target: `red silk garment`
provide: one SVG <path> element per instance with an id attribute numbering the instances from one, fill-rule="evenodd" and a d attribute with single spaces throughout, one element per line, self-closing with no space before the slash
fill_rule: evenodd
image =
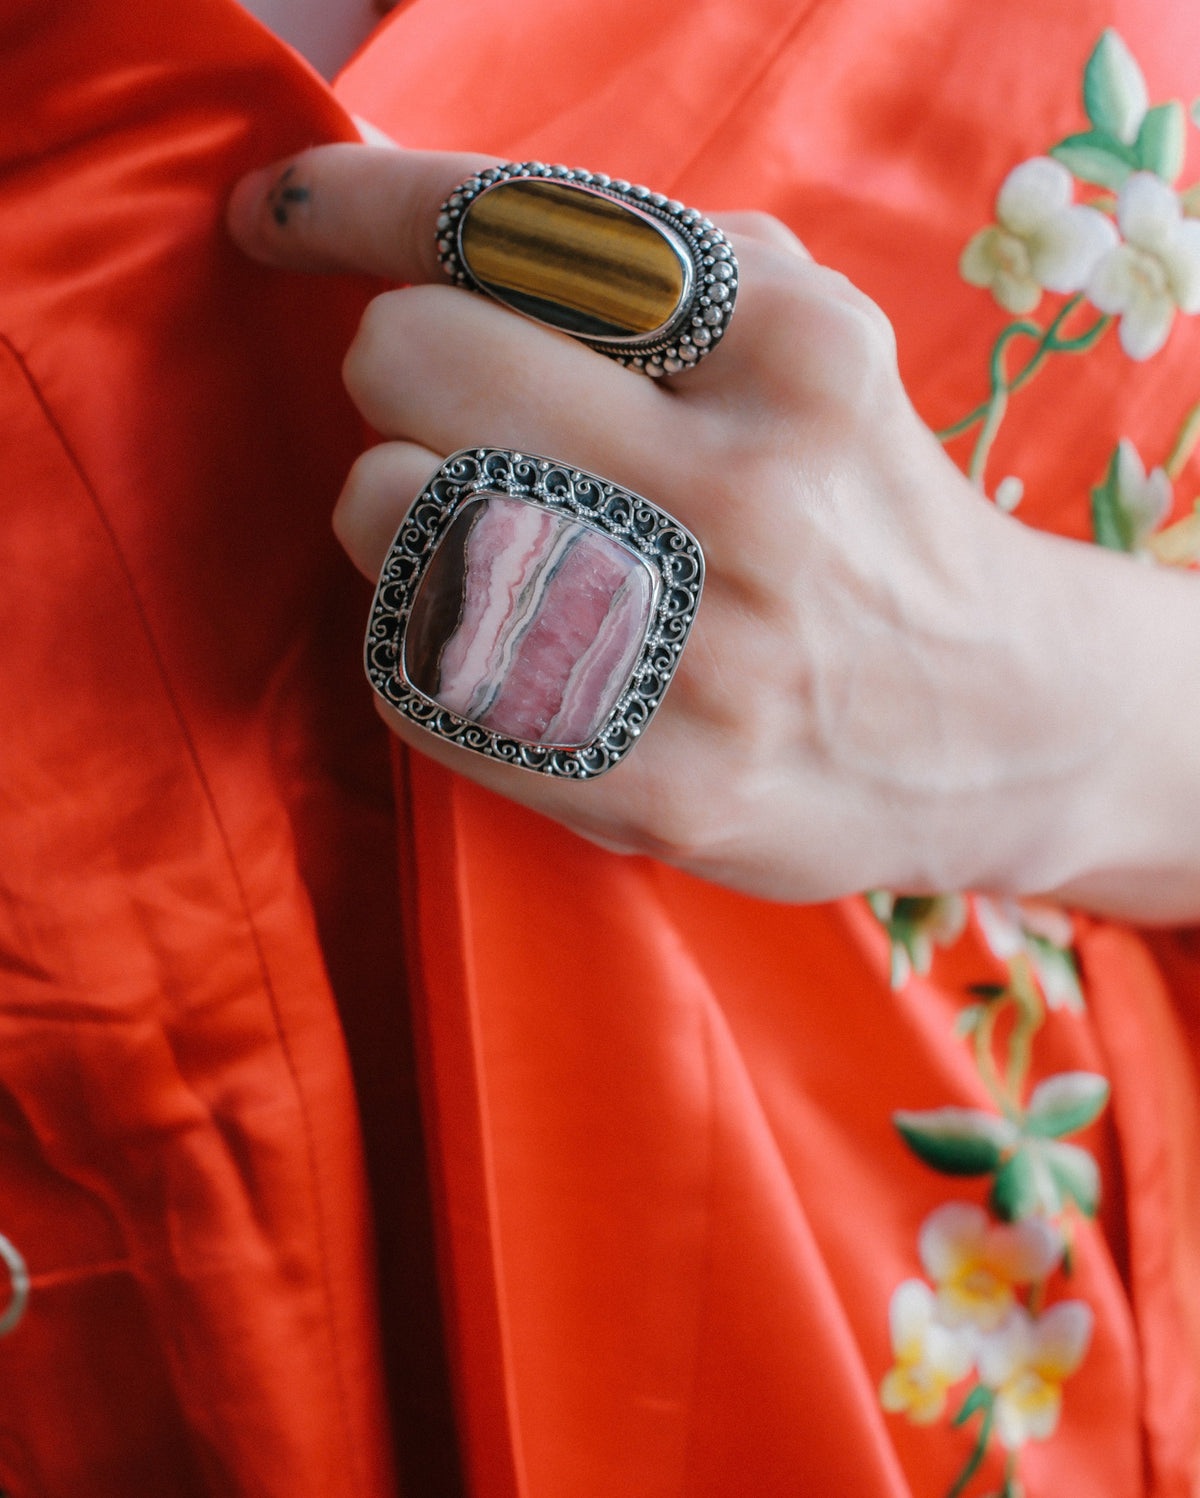
<path id="1" fill-rule="evenodd" d="M 353 138 L 353 128 L 318 80 L 235 6 L 210 0 L 94 6 L 0 3 L 0 389 L 0 577 L 0 785 L 0 1223 L 31 1269 L 30 1308 L 1 1351 L 0 1486 L 15 1498 L 390 1496 L 367 1200 L 350 1074 L 334 1003 L 397 1006 L 391 832 L 386 763 L 358 678 L 360 588 L 329 534 L 328 513 L 362 436 L 337 374 L 367 288 L 272 275 L 244 260 L 223 232 L 223 200 L 241 172 L 316 140 Z"/>
<path id="2" fill-rule="evenodd" d="M 472 1491 L 487 1498 L 829 1494 L 865 1498 L 955 1493 L 977 1426 L 911 1422 L 881 1408 L 881 1381 L 893 1363 L 888 1304 L 900 1283 L 922 1276 L 918 1234 L 949 1197 L 981 1203 L 982 1187 L 934 1173 L 906 1150 L 891 1121 L 894 1111 L 992 1107 L 955 1019 L 992 958 L 978 928 L 892 993 L 887 937 L 862 901 L 814 910 L 764 906 L 640 861 L 613 858 L 413 757 L 409 766 L 416 847 L 417 959 L 451 1298 L 451 1341 Z M 958 273 L 961 250 L 993 216 L 997 191 L 1010 169 L 1085 125 L 1079 89 L 1084 64 L 1106 26 L 1117 27 L 1159 99 L 1194 97 L 1200 77 L 1200 19 L 1182 2 L 971 6 L 945 0 L 639 4 L 605 0 L 589 9 L 584 46 L 575 7 L 414 0 L 347 69 L 336 87 L 345 104 L 410 147 L 467 148 L 605 170 L 708 209 L 766 208 L 880 302 L 896 326 L 902 372 L 922 416 L 938 428 L 986 397 L 989 351 L 1007 313 Z M 1056 1429 L 1019 1452 L 1025 1493 L 1094 1498 L 1197 1491 L 1200 1288 L 1195 986 L 1178 937 L 1158 938 L 1178 1005 L 1141 939 L 1114 926 L 1081 921 L 1076 930 L 1087 1012 L 1052 1011 L 1037 1038 L 1035 1079 L 1088 1072 L 1111 1080 L 1112 1104 L 1079 1140 L 1101 1168 L 1101 1217 L 1076 1224 L 1073 1269 L 1055 1292 L 1091 1309 L 1091 1346 L 1064 1384 Z M 1090 540 L 1088 497 L 1122 435 L 1162 454 L 1197 377 L 1198 329 L 1179 322 L 1164 354 L 1135 367 L 1111 336 L 1082 359 L 1060 359 L 1017 401 L 993 449 L 991 473 L 1023 479 L 1023 520 Z M 1006 1476 L 994 1441 L 967 1492 L 996 1493 Z"/>

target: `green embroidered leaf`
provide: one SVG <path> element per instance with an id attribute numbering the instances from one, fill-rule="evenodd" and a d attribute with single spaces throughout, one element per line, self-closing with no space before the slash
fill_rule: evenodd
<path id="1" fill-rule="evenodd" d="M 1063 1008 L 1079 1011 L 1085 1006 L 1075 957 L 1069 949 L 1059 946 L 1043 937 L 1031 933 L 1026 936 L 1027 950 L 1040 982 L 1048 1007 L 1052 1010 Z M 1118 505 L 1132 547 L 1134 534 L 1127 509 Z"/>
<path id="2" fill-rule="evenodd" d="M 994 1391 L 982 1384 L 976 1384 L 967 1395 L 961 1407 L 952 1419 L 953 1426 L 961 1426 L 977 1411 L 990 1409 L 995 1397 Z"/>
<path id="3" fill-rule="evenodd" d="M 893 918 L 898 922 L 919 924 L 928 919 L 936 909 L 937 897 L 929 896 L 896 895 L 893 909 Z"/>
<path id="4" fill-rule="evenodd" d="M 958 1176 L 972 1176 L 988 1174 L 998 1169 L 1005 1150 L 1016 1142 L 1017 1132 L 1012 1124 L 1001 1117 L 976 1110 L 947 1107 L 924 1112 L 900 1111 L 893 1114 L 893 1121 L 902 1138 L 922 1161 L 941 1173 Z"/>
<path id="5" fill-rule="evenodd" d="M 1091 490 L 1091 511 L 1093 534 L 1096 544 L 1114 550 L 1128 552 L 1132 550 L 1134 540 L 1128 518 L 1121 503 L 1118 482 L 1118 450 L 1113 453 L 1103 483 Z"/>
<path id="6" fill-rule="evenodd" d="M 1099 1168 L 1094 1158 L 1086 1151 L 1074 1145 L 1055 1143 L 1041 1146 L 1046 1166 L 1062 1196 L 1073 1201 L 1086 1216 L 1094 1217 L 1099 1207 L 1101 1188 Z"/>
<path id="7" fill-rule="evenodd" d="M 1004 997 L 1008 991 L 1006 985 L 991 983 L 974 983 L 967 986 L 967 991 L 976 997 L 986 1002 L 993 1002 Z"/>
<path id="8" fill-rule="evenodd" d="M 1079 1071 L 1059 1074 L 1045 1080 L 1035 1088 L 1030 1098 L 1024 1128 L 1029 1134 L 1047 1138 L 1059 1138 L 1084 1128 L 1100 1115 L 1108 1100 L 1110 1089 L 1108 1081 L 1101 1075 Z"/>
<path id="9" fill-rule="evenodd" d="M 1136 152 L 1115 137 L 1101 131 L 1091 131 L 1069 136 L 1051 148 L 1049 154 L 1063 164 L 1080 180 L 1117 191 L 1139 164 Z"/>
<path id="10" fill-rule="evenodd" d="M 1175 182 L 1183 168 L 1186 145 L 1186 124 L 1183 106 L 1178 100 L 1154 107 L 1146 114 L 1137 137 L 1136 150 L 1140 166 L 1144 169 L 1155 173 L 1170 184 Z"/>
<path id="11" fill-rule="evenodd" d="M 1044 1207 L 1043 1199 L 1044 1191 L 1038 1164 L 1033 1151 L 1027 1148 L 1021 1148 L 1002 1164 L 996 1174 L 990 1197 L 991 1206 L 998 1217 L 1005 1221 L 1019 1221 L 1034 1215 Z"/>
<path id="12" fill-rule="evenodd" d="M 1190 117 L 1193 123 L 1200 127 L 1200 97 L 1191 104 L 1189 111 Z"/>
<path id="13" fill-rule="evenodd" d="M 1102 35 L 1084 68 L 1083 96 L 1086 113 L 1096 130 L 1109 134 L 1130 145 L 1136 138 L 1147 108 L 1148 96 L 1144 77 L 1129 48 L 1114 29 L 1109 28 Z"/>

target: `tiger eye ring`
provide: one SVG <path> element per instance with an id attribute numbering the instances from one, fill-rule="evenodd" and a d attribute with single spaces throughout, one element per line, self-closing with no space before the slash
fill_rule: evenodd
<path id="1" fill-rule="evenodd" d="M 528 162 L 487 169 L 461 184 L 442 206 L 437 223 L 437 255 L 448 275 L 458 284 L 483 293 L 531 319 L 571 335 L 622 364 L 655 376 L 680 373 L 706 356 L 725 334 L 733 311 L 738 281 L 737 261 L 727 237 L 703 215 L 642 186 L 585 171 Z"/>

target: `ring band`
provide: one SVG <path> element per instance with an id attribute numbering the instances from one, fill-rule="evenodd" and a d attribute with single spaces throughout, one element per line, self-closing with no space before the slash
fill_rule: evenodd
<path id="1" fill-rule="evenodd" d="M 464 181 L 443 204 L 437 222 L 437 252 L 445 271 L 457 284 L 470 287 L 535 320 L 573 336 L 599 352 L 653 376 L 678 373 L 700 361 L 724 335 L 732 315 L 738 283 L 737 262 L 727 236 L 700 213 L 647 188 L 585 171 L 527 161 L 490 168 Z"/>
<path id="2" fill-rule="evenodd" d="M 666 512 L 616 483 L 551 459 L 498 447 L 457 451 L 443 463 L 409 508 L 385 559 L 368 626 L 365 651 L 366 674 L 376 692 L 404 717 L 450 743 L 543 774 L 584 780 L 609 770 L 634 746 L 664 696 L 693 623 L 703 582 L 704 560 L 697 540 Z"/>

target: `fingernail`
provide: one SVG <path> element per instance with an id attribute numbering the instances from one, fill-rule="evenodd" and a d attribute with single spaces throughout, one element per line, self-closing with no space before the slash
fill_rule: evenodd
<path id="1" fill-rule="evenodd" d="M 298 180 L 296 163 L 276 163 L 253 171 L 239 181 L 232 192 L 227 209 L 227 222 L 231 235 L 242 248 L 253 254 L 265 234 L 269 238 L 273 230 L 285 230 L 309 201 L 309 189 Z"/>

